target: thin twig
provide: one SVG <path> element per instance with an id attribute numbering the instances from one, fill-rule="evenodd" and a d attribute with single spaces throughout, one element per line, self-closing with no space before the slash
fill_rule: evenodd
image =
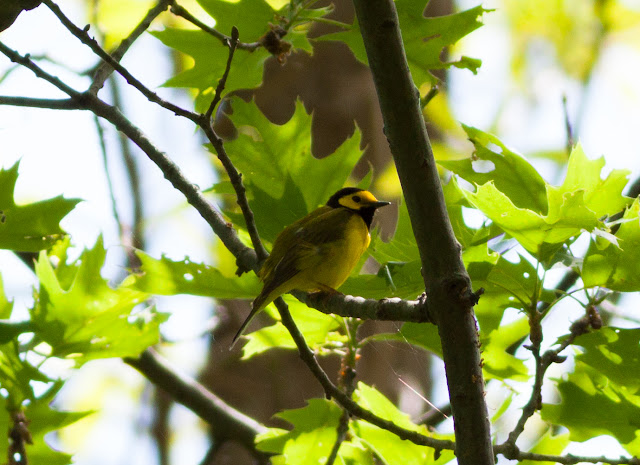
<path id="1" fill-rule="evenodd" d="M 242 180 L 242 176 L 235 167 L 226 152 L 222 139 L 213 130 L 210 119 L 203 114 L 198 123 L 211 143 L 228 176 L 231 183 L 236 193 L 237 202 L 243 214 L 248 232 L 255 251 L 258 265 L 260 264 L 268 257 L 268 253 L 262 243 L 257 228 L 253 212 L 250 208 L 246 194 L 246 189 Z M 239 265 L 238 274 L 248 270 Z"/>
<path id="2" fill-rule="evenodd" d="M 29 54 L 21 55 L 16 51 L 8 47 L 4 43 L 0 42 L 0 52 L 9 58 L 13 62 L 21 65 L 31 70 L 38 77 L 50 83 L 71 97 L 77 104 L 78 108 L 82 108 L 81 99 L 82 101 L 82 93 L 72 88 L 55 76 L 46 72 L 32 61 Z"/>
<path id="3" fill-rule="evenodd" d="M 110 54 L 115 61 L 119 62 L 131 46 L 149 27 L 154 19 L 167 9 L 172 0 L 159 0 L 155 7 L 150 9 L 142 20 L 127 37 L 123 39 L 116 49 Z M 96 94 L 102 88 L 107 79 L 113 71 L 113 67 L 108 64 L 103 62 L 97 69 L 94 75 L 93 81 L 89 89 L 89 93 Z"/>
<path id="4" fill-rule="evenodd" d="M 356 368 L 356 364 L 358 356 L 358 349 L 357 330 L 361 322 L 353 319 L 346 319 L 345 324 L 348 340 L 347 350 L 342 359 L 342 364 L 340 374 L 340 386 L 344 391 L 347 396 L 351 398 L 355 389 Z M 345 440 L 347 436 L 349 426 L 350 414 L 347 409 L 343 409 L 337 429 L 336 439 L 325 465 L 333 465 L 337 457 L 341 445 Z"/>
<path id="5" fill-rule="evenodd" d="M 227 36 L 201 22 L 185 9 L 174 1 L 173 0 L 170 10 L 174 15 L 182 17 L 196 26 L 219 40 L 223 45 L 228 46 L 231 38 Z M 262 46 L 261 42 L 246 43 L 238 42 L 237 47 L 239 49 L 252 52 Z"/>
<path id="6" fill-rule="evenodd" d="M 46 5 L 69 31 L 73 35 L 90 48 L 97 55 L 108 64 L 132 86 L 145 96 L 148 100 L 165 108 L 177 115 L 182 116 L 194 122 L 199 118 L 198 114 L 188 111 L 170 102 L 166 101 L 150 90 L 137 79 L 125 68 L 99 45 L 97 41 L 89 36 L 87 32 L 75 25 L 52 0 L 42 0 Z"/>
<path id="7" fill-rule="evenodd" d="M 516 425 L 509 435 L 507 439 L 502 445 L 506 448 L 515 447 L 516 441 L 522 433 L 528 420 L 535 412 L 541 408 L 542 398 L 541 392 L 545 374 L 548 368 L 554 363 L 560 363 L 564 361 L 565 357 L 560 357 L 560 353 L 573 343 L 578 336 L 585 333 L 589 330 L 589 318 L 583 317 L 571 325 L 569 336 L 564 339 L 555 349 L 550 349 L 541 355 L 540 350 L 541 339 L 536 339 L 532 337 L 532 344 L 524 347 L 531 351 L 535 360 L 535 379 L 530 398 L 526 405 L 522 408 L 522 413 Z M 531 323 L 533 335 L 538 329 L 534 330 L 535 325 L 539 325 L 541 321 Z M 536 313 L 537 317 L 533 318 L 541 318 L 542 314 Z"/>
<path id="8" fill-rule="evenodd" d="M 224 89 L 231 67 L 232 60 L 239 41 L 239 31 L 234 25 L 232 28 L 231 38 L 229 44 L 229 51 L 227 63 L 223 75 L 219 81 L 215 93 L 215 95 L 208 109 L 205 114 L 205 117 L 210 120 L 214 110 L 218 103 L 220 102 L 222 93 Z"/>
<path id="9" fill-rule="evenodd" d="M 128 246 L 133 248 L 142 250 L 145 248 L 144 241 L 144 232 L 143 228 L 144 216 L 143 199 L 141 188 L 140 173 L 131 149 L 130 140 L 123 133 L 119 132 L 117 134 L 120 150 L 128 181 L 129 188 L 132 201 L 132 211 L 131 226 L 128 237 L 123 237 L 124 243 Z M 108 79 L 114 107 L 121 109 L 124 107 L 120 93 L 120 89 L 116 80 L 112 77 Z M 127 254 L 129 263 L 128 264 L 130 269 L 137 269 L 140 265 L 139 259 L 131 249 Z"/>

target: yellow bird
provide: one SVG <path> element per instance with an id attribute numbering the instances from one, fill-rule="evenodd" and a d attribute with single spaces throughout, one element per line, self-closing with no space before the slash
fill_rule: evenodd
<path id="1" fill-rule="evenodd" d="M 317 209 L 285 228 L 275 240 L 271 254 L 264 263 L 259 274 L 264 283 L 263 288 L 252 304 L 252 309 L 233 339 L 232 347 L 255 315 L 279 296 L 295 289 L 309 292 L 316 291 L 336 292 L 337 288 L 343 284 L 370 243 L 370 227 L 376 209 L 390 204 L 390 202 L 378 201 L 370 192 L 357 188 L 343 188 L 331 196 L 326 205 Z"/>

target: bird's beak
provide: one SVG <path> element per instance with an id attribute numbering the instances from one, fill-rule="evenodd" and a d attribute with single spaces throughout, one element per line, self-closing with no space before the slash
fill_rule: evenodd
<path id="1" fill-rule="evenodd" d="M 377 201 L 371 204 L 371 206 L 375 208 L 375 209 L 386 206 L 391 204 L 391 202 L 385 201 Z"/>

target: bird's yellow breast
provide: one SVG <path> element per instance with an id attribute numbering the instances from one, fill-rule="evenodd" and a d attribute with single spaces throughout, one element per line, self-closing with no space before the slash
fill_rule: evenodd
<path id="1" fill-rule="evenodd" d="M 308 291 L 317 290 L 326 287 L 336 289 L 344 283 L 370 243 L 370 237 L 368 229 L 362 218 L 357 214 L 352 214 L 344 228 L 344 237 L 330 243 L 317 246 L 315 252 L 321 259 L 316 266 L 305 270 L 296 280 L 300 289 Z"/>

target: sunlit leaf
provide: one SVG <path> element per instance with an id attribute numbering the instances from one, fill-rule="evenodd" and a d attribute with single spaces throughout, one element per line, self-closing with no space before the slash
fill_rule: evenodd
<path id="1" fill-rule="evenodd" d="M 552 423 L 566 426 L 569 430 L 571 440 L 581 442 L 603 434 L 610 435 L 616 438 L 623 444 L 630 443 L 636 440 L 636 434 L 640 429 L 640 396 L 633 395 L 625 389 L 618 387 L 596 371 L 578 363 L 576 367 L 576 372 L 569 375 L 567 380 L 559 382 L 557 386 L 562 400 L 556 404 L 544 404 L 541 413 L 543 419 Z"/>
<path id="2" fill-rule="evenodd" d="M 549 428 L 528 452 L 537 454 L 554 455 L 560 455 L 569 444 L 570 443 L 569 434 L 567 433 L 555 435 L 552 432 L 551 428 Z M 525 461 L 518 462 L 522 465 L 553 465 L 557 462 L 523 460 Z"/>
<path id="3" fill-rule="evenodd" d="M 483 367 L 485 379 L 510 379 L 516 381 L 525 381 L 529 378 L 528 371 L 523 361 L 508 353 L 507 349 L 512 345 L 529 334 L 529 324 L 527 318 L 521 318 L 514 322 L 506 325 L 502 325 L 481 339 L 482 343 L 482 349 Z"/>
<path id="4" fill-rule="evenodd" d="M 361 420 L 351 422 L 351 434 L 358 437 L 373 450 L 377 457 L 386 465 L 421 465 L 426 463 L 435 464 L 446 463 L 454 458 L 453 451 L 444 450 L 438 460 L 434 460 L 434 449 L 423 446 L 419 446 L 399 438 L 394 434 Z M 441 438 L 445 436 L 431 434 L 426 427 L 416 425 L 388 399 L 374 388 L 359 382 L 353 398 L 363 407 L 380 417 L 390 421 L 401 427 L 426 435 Z"/>
<path id="5" fill-rule="evenodd" d="M 603 327 L 602 329 L 578 337 L 574 344 L 583 348 L 585 352 L 576 355 L 576 359 L 598 371 L 615 383 L 628 389 L 632 392 L 637 394 L 640 387 L 640 380 L 637 375 L 640 371 L 640 329 L 628 329 L 609 327 Z"/>
<path id="6" fill-rule="evenodd" d="M 639 201 L 636 199 L 629 209 L 627 209 L 623 217 L 623 222 L 616 234 L 619 243 L 619 247 L 608 242 L 603 249 L 593 239 L 584 258 L 582 270 L 582 278 L 586 287 L 602 286 L 616 291 L 631 292 L 640 290 L 640 273 L 638 273 L 638 263 L 640 263 L 640 219 L 639 215 L 640 207 Z"/>
<path id="7" fill-rule="evenodd" d="M 292 465 L 325 464 L 337 437 L 337 427 L 342 411 L 335 403 L 324 399 L 310 399 L 305 407 L 293 410 L 286 410 L 275 415 L 289 423 L 294 427 L 291 431 L 279 429 L 274 429 L 257 437 L 257 447 L 262 450 L 283 455 L 286 463 Z"/>
<path id="8" fill-rule="evenodd" d="M 284 296 L 286 302 L 298 328 L 303 334 L 308 345 L 313 348 L 322 348 L 326 343 L 337 342 L 343 343 L 345 337 L 333 332 L 340 327 L 339 320 L 334 316 L 325 314 L 309 308 L 290 296 Z M 278 320 L 275 324 L 244 335 L 249 340 L 243 347 L 243 359 L 248 359 L 273 348 L 295 349 L 296 346 L 287 329 Z"/>
<path id="9" fill-rule="evenodd" d="M 470 183 L 480 185 L 492 181 L 497 189 L 507 196 L 516 207 L 529 209 L 540 214 L 546 214 L 548 209 L 544 180 L 532 165 L 521 156 L 510 150 L 496 137 L 490 134 L 469 126 L 463 125 L 468 137 L 475 146 L 474 159 L 469 158 L 462 160 L 439 160 L 439 164 L 450 170 Z"/>
<path id="10" fill-rule="evenodd" d="M 397 0 L 395 4 L 398 12 L 399 24 L 402 30 L 405 50 L 410 70 L 417 87 L 421 87 L 423 83 L 435 84 L 438 80 L 431 74 L 431 70 L 444 69 L 452 66 L 468 69 L 475 73 L 480 65 L 480 60 L 462 57 L 455 61 L 441 61 L 442 51 L 482 25 L 479 19 L 483 14 L 489 11 L 479 6 L 451 15 L 425 18 L 423 14 L 427 2 L 423 0 Z M 356 20 L 348 31 L 337 32 L 320 37 L 319 40 L 335 40 L 347 43 L 358 60 L 366 64 L 368 63 L 359 25 Z"/>
<path id="11" fill-rule="evenodd" d="M 75 264 L 76 273 L 69 288 L 62 287 L 48 256 L 42 252 L 36 265 L 36 273 L 40 281 L 37 300 L 31 314 L 37 335 L 51 347 L 51 356 L 71 358 L 79 365 L 89 360 L 100 358 L 135 356 L 159 340 L 159 325 L 166 317 L 150 308 L 134 311 L 149 295 L 145 293 L 125 286 L 111 288 L 100 273 L 105 257 L 105 251 L 100 237 L 93 249 L 85 250 Z"/>
<path id="12" fill-rule="evenodd" d="M 27 447 L 27 455 L 29 463 L 53 465 L 64 465 L 72 463 L 72 454 L 61 452 L 51 447 L 45 440 L 45 435 L 51 432 L 65 427 L 78 421 L 93 412 L 74 412 L 55 410 L 50 406 L 53 396 L 47 395 L 28 405 L 25 410 L 25 417 L 30 420 L 29 429 L 35 444 Z"/>
<path id="13" fill-rule="evenodd" d="M 141 251 L 135 251 L 141 262 L 140 272 L 129 278 L 126 283 L 129 287 L 152 294 L 169 295 L 186 294 L 224 299 L 245 298 L 254 298 L 259 292 L 261 287 L 258 278 L 252 273 L 246 273 L 239 277 L 235 276 L 230 277 L 224 275 L 215 268 L 204 264 L 194 263 L 188 259 L 177 261 L 164 257 L 156 259 Z"/>
<path id="14" fill-rule="evenodd" d="M 35 252 L 47 248 L 64 236 L 65 232 L 61 228 L 59 223 L 75 206 L 81 200 L 77 199 L 66 199 L 61 196 L 33 203 L 22 205 L 17 205 L 14 200 L 14 190 L 18 175 L 19 162 L 6 170 L 0 170 L 0 249 Z"/>

